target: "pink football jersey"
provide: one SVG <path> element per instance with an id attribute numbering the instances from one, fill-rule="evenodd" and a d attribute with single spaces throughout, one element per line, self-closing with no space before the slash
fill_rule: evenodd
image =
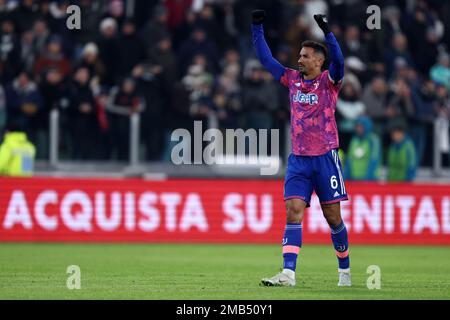
<path id="1" fill-rule="evenodd" d="M 317 77 L 311 81 L 305 80 L 301 77 L 301 73 L 297 70 L 286 68 L 284 73 L 280 81 L 283 85 L 289 88 L 291 119 L 291 131 L 292 153 L 296 155 L 309 156 L 317 156 L 339 147 L 338 132 L 334 115 L 336 108 L 336 103 L 338 94 L 342 81 L 334 84 L 329 77 L 328 70 L 324 71 Z"/>

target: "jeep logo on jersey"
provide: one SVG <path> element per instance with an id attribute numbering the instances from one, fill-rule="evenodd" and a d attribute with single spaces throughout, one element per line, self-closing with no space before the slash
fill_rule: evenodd
<path id="1" fill-rule="evenodd" d="M 317 94 L 312 93 L 304 94 L 297 90 L 296 94 L 294 95 L 293 96 L 293 102 L 307 103 L 311 105 L 317 104 L 318 102 L 318 98 Z"/>

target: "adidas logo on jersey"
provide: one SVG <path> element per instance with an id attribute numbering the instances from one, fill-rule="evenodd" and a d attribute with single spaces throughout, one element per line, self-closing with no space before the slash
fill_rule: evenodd
<path id="1" fill-rule="evenodd" d="M 334 195 L 334 197 L 340 196 L 340 194 L 336 191 Z"/>

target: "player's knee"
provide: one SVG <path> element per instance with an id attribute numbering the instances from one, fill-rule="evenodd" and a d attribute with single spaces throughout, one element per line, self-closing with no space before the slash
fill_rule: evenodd
<path id="1" fill-rule="evenodd" d="M 325 217 L 327 222 L 330 227 L 334 227 L 338 226 L 341 222 L 341 217 L 338 215 L 335 215 L 331 216 L 327 216 Z"/>
<path id="2" fill-rule="evenodd" d="M 341 215 L 340 212 L 340 204 L 338 203 L 332 203 L 334 204 L 330 204 L 322 205 L 322 210 L 325 218 L 327 222 L 330 227 L 335 227 L 339 225 L 342 221 Z"/>
<path id="3" fill-rule="evenodd" d="M 290 223 L 301 223 L 303 219 L 304 209 L 304 204 L 303 206 L 300 202 L 294 201 L 287 201 L 286 204 L 286 214 L 287 222 Z"/>

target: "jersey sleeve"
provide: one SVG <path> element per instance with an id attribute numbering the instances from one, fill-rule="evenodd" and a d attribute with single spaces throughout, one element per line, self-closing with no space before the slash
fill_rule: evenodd
<path id="1" fill-rule="evenodd" d="M 258 25 L 252 25 L 252 34 L 253 44 L 256 51 L 256 55 L 263 66 L 273 75 L 275 79 L 279 80 L 284 72 L 284 66 L 281 65 L 278 60 L 273 57 L 271 52 L 265 40 L 264 36 L 264 32 L 262 24 Z"/>
<path id="2" fill-rule="evenodd" d="M 280 79 L 280 83 L 285 86 L 289 88 L 289 84 L 292 79 L 295 79 L 299 77 L 299 71 L 289 68 L 285 68 L 284 72 L 281 78 Z"/>
<path id="3" fill-rule="evenodd" d="M 328 87 L 333 91 L 337 93 L 340 89 L 342 85 L 343 79 L 343 78 L 338 81 L 334 81 L 331 77 L 329 71 L 329 70 L 324 71 L 324 73 L 326 77 L 326 82 L 328 83 Z"/>
<path id="4" fill-rule="evenodd" d="M 330 60 L 329 72 L 330 78 L 334 80 L 335 82 L 339 82 L 343 78 L 344 74 L 344 58 L 340 47 L 333 33 L 329 32 L 325 37 L 326 43 L 328 49 Z"/>

